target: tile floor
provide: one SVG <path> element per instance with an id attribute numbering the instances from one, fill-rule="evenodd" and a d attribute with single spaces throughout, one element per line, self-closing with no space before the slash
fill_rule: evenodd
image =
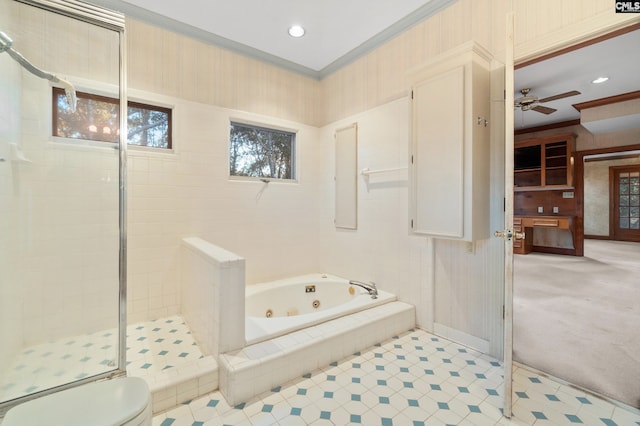
<path id="1" fill-rule="evenodd" d="M 172 316 L 166 318 L 135 324 L 127 327 L 127 375 L 140 377 L 173 368 L 199 359 L 204 356 L 192 336 L 189 328 L 181 316 Z"/>
<path id="2" fill-rule="evenodd" d="M 117 352 L 117 333 L 113 330 L 106 330 L 86 335 L 70 337 L 28 347 L 20 352 L 0 375 L 0 400 L 4 401 L 12 399 L 87 377 L 99 374 L 113 369 L 116 364 Z"/>
<path id="3" fill-rule="evenodd" d="M 235 407 L 229 406 L 218 391 L 152 418 L 154 426 L 239 425 L 336 425 L 359 424 L 368 426 L 470 425 L 599 425 L 640 426 L 640 414 L 627 411 L 595 397 L 519 368 L 514 371 L 514 415 L 510 421 L 501 417 L 502 391 L 502 377 L 500 363 L 484 355 L 420 330 L 411 331 L 320 370 L 316 370 Z"/>
<path id="4" fill-rule="evenodd" d="M 114 369 L 117 356 L 117 332 L 113 329 L 85 335 L 70 337 L 25 348 L 13 361 L 0 376 L 0 400 L 4 401 Z M 202 357 L 202 353 L 194 340 L 188 327 L 181 316 L 174 316 L 131 325 L 127 329 L 127 374 L 131 376 L 144 377 L 194 361 Z"/>

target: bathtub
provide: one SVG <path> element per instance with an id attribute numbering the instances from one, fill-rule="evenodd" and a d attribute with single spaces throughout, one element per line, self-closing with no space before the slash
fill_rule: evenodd
<path id="1" fill-rule="evenodd" d="M 357 286 L 351 286 L 347 279 L 327 274 L 311 274 L 302 276 L 248 286 L 245 292 L 245 336 L 246 344 L 249 345 L 359 311 L 396 300 L 395 295 L 378 289 L 378 298 L 373 300 L 366 290 Z"/>

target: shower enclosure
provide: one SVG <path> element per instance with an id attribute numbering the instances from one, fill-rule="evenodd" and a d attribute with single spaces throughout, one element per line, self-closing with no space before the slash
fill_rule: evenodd
<path id="1" fill-rule="evenodd" d="M 126 101 L 125 66 L 124 16 L 75 0 L 0 0 L 0 181 L 0 417 L 11 405 L 45 394 L 101 378 L 125 374 L 126 295 L 125 185 L 124 178 L 126 151 Z M 114 100 L 111 112 L 106 111 L 90 100 L 97 95 Z"/>

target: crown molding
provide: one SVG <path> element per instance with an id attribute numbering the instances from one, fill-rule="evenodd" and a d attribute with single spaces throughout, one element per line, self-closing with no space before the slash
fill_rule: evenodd
<path id="1" fill-rule="evenodd" d="M 432 0 L 415 11 L 350 51 L 319 71 L 301 65 L 296 63 L 217 35 L 143 8 L 131 4 L 121 0 L 89 0 L 94 4 L 123 13 L 127 17 L 183 35 L 205 43 L 219 47 L 284 69 L 317 80 L 321 80 L 353 62 L 405 31 L 437 13 L 458 0 Z"/>

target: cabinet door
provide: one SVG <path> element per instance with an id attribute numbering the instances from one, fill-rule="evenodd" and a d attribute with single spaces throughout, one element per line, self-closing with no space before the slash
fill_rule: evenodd
<path id="1" fill-rule="evenodd" d="M 464 233 L 464 97 L 464 66 L 460 66 L 423 81 L 414 86 L 413 97 L 413 168 L 414 177 L 413 198 L 413 232 L 451 238 L 462 238 Z"/>
<path id="2" fill-rule="evenodd" d="M 350 126 L 336 131 L 335 137 L 336 141 L 335 147 L 335 217 L 334 221 L 337 228 L 353 229 L 357 229 L 357 125 L 354 124 Z"/>

